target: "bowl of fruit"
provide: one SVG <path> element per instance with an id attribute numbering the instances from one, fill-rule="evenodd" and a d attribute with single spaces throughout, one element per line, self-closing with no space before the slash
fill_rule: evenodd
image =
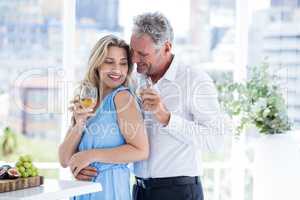
<path id="1" fill-rule="evenodd" d="M 0 166 L 0 192 L 5 192 L 33 187 L 38 186 L 43 184 L 43 177 L 39 175 L 38 169 L 34 165 L 32 161 L 32 157 L 29 155 L 22 155 L 24 156 L 20 156 L 14 167 L 7 165 Z"/>

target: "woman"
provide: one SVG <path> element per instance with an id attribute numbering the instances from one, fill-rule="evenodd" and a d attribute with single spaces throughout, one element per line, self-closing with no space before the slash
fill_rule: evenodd
<path id="1" fill-rule="evenodd" d="M 98 101 L 93 112 L 83 108 L 76 102 L 72 108 L 74 121 L 59 149 L 59 159 L 62 167 L 70 167 L 75 177 L 84 168 L 88 166 L 96 168 L 99 173 L 93 180 L 95 182 L 100 182 L 102 186 L 102 192 L 95 193 L 73 198 L 77 200 L 127 200 L 131 199 L 130 194 L 130 175 L 127 163 L 139 160 L 147 159 L 149 152 L 149 146 L 142 116 L 137 103 L 127 87 L 129 78 L 132 71 L 132 65 L 130 57 L 130 47 L 123 41 L 114 36 L 108 35 L 99 40 L 93 49 L 89 61 L 89 68 L 84 81 L 89 83 L 98 88 L 99 94 Z"/>

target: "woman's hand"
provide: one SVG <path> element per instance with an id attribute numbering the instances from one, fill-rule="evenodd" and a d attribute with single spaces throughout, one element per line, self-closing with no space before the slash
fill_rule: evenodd
<path id="1" fill-rule="evenodd" d="M 74 122 L 75 124 L 73 125 L 76 125 L 80 127 L 83 127 L 85 124 L 88 118 L 95 115 L 95 112 L 94 114 L 93 109 L 86 109 L 81 106 L 78 100 L 75 100 L 71 102 L 72 104 L 72 106 L 68 109 L 73 112 Z"/>
<path id="2" fill-rule="evenodd" d="M 87 167 L 92 161 L 90 154 L 89 156 L 89 151 L 84 151 L 76 153 L 70 158 L 69 165 L 72 172 L 74 176 L 74 177 L 78 177 L 77 176 L 81 170 Z"/>

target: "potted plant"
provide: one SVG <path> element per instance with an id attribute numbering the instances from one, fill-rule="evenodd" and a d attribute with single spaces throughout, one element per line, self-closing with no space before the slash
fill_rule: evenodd
<path id="1" fill-rule="evenodd" d="M 238 124 L 236 128 L 236 134 L 247 133 L 250 127 L 255 127 L 258 137 L 253 148 L 254 152 L 253 171 L 254 180 L 253 189 L 253 200 L 299 199 L 300 193 L 296 186 L 300 184 L 300 155 L 299 146 L 294 139 L 291 129 L 291 123 L 288 118 L 287 109 L 284 98 L 279 87 L 276 83 L 276 76 L 272 76 L 269 69 L 268 64 L 264 63 L 262 65 L 250 68 L 247 81 L 243 83 L 234 83 L 234 82 L 218 85 L 220 102 L 224 109 L 233 117 L 237 117 Z"/>
<path id="2" fill-rule="evenodd" d="M 291 129 L 291 124 L 287 115 L 287 110 L 283 96 L 277 84 L 273 81 L 276 77 L 270 75 L 268 65 L 265 63 L 260 66 L 251 67 L 249 74 L 249 79 L 244 83 L 227 83 L 218 85 L 219 97 L 222 107 L 232 116 L 237 116 L 240 122 L 236 129 L 236 133 L 239 134 L 244 131 L 248 127 L 253 125 L 257 128 L 259 133 L 266 134 L 280 134 L 285 133 Z"/>

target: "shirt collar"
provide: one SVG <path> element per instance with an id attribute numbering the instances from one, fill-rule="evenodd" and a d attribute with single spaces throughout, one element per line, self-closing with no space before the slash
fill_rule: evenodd
<path id="1" fill-rule="evenodd" d="M 176 77 L 177 69 L 177 63 L 176 59 L 177 60 L 175 55 L 173 55 L 173 58 L 171 63 L 168 69 L 161 79 L 161 80 L 164 79 L 171 81 L 174 81 Z"/>

